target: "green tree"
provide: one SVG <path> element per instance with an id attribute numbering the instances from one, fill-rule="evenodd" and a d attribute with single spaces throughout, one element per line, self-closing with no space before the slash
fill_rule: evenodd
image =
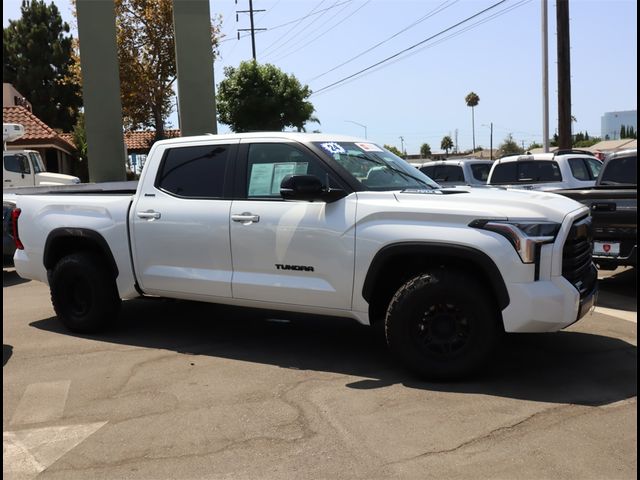
<path id="1" fill-rule="evenodd" d="M 444 136 L 441 142 L 440 148 L 444 150 L 445 150 L 447 157 L 450 149 L 451 150 L 452 149 L 454 145 L 453 141 L 450 136 Z"/>
<path id="2" fill-rule="evenodd" d="M 498 156 L 501 157 L 511 155 L 523 154 L 523 150 L 512 137 L 510 133 L 499 147 L 498 152 Z"/>
<path id="3" fill-rule="evenodd" d="M 173 110 L 174 84 L 176 80 L 175 45 L 173 22 L 173 0 L 115 0 L 118 54 L 120 66 L 120 78 L 123 114 L 126 129 L 136 129 L 141 127 L 151 127 L 155 129 L 155 139 L 165 138 L 165 122 Z M 220 17 L 216 17 L 211 23 L 211 38 L 213 55 L 217 57 L 220 34 Z"/>
<path id="4" fill-rule="evenodd" d="M 7 28 L 3 28 L 3 82 L 11 83 L 32 105 L 33 113 L 50 127 L 70 131 L 75 123 L 82 101 L 78 85 L 73 82 L 70 73 L 73 64 L 72 49 L 73 38 L 69 33 L 69 25 L 63 21 L 55 4 L 46 5 L 42 0 L 23 0 L 21 7 L 21 19 L 11 20 Z"/>
<path id="5" fill-rule="evenodd" d="M 224 68 L 225 78 L 219 85 L 217 99 L 218 118 L 220 122 L 229 125 L 234 132 L 261 131 L 282 131 L 289 126 L 304 132 L 306 122 L 319 122 L 313 115 L 314 109 L 313 104 L 306 99 L 312 94 L 308 86 L 302 86 L 295 76 L 286 74 L 272 64 L 262 65 L 254 61 L 244 61 L 237 68 L 229 67 Z"/>
<path id="6" fill-rule="evenodd" d="M 471 107 L 472 113 L 472 130 L 473 148 L 473 152 L 477 151 L 476 150 L 475 143 L 475 129 L 474 112 L 474 108 L 479 104 L 480 98 L 476 93 L 472 91 L 465 98 L 466 106 Z"/>
<path id="7" fill-rule="evenodd" d="M 430 145 L 427 143 L 423 143 L 420 148 L 420 153 L 422 158 L 426 158 L 431 156 L 431 154 L 432 154 Z"/>
<path id="8" fill-rule="evenodd" d="M 134 130 L 141 128 L 151 128 L 155 130 L 155 140 L 165 138 L 166 122 L 173 110 L 174 84 L 177 78 L 175 59 L 175 46 L 173 20 L 173 0 L 114 0 L 116 19 L 116 33 L 123 118 L 125 129 Z M 211 40 L 213 56 L 217 58 L 220 35 L 221 16 L 215 16 L 211 23 Z M 78 67 L 74 72 L 76 83 L 81 84 L 81 71 Z M 75 56 L 79 58 L 78 53 L 79 45 L 76 41 Z"/>
<path id="9" fill-rule="evenodd" d="M 621 125 L 620 130 L 620 139 L 622 139 L 627 138 L 626 133 L 626 127 L 625 125 Z"/>
<path id="10" fill-rule="evenodd" d="M 77 161 L 71 162 L 71 173 L 79 177 L 83 183 L 89 181 L 88 166 L 88 151 L 85 126 L 84 114 L 83 112 L 79 112 L 76 123 L 73 127 L 72 132 L 72 141 L 75 147 L 75 154 Z"/>
<path id="11" fill-rule="evenodd" d="M 403 158 L 403 153 L 397 147 L 390 145 L 384 144 L 383 147 L 387 150 L 400 157 Z"/>

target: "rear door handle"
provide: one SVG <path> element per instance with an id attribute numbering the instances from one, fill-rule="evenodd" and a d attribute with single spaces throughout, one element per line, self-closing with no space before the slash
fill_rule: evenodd
<path id="1" fill-rule="evenodd" d="M 231 217 L 232 221 L 241 223 L 246 224 L 256 223 L 260 221 L 260 216 L 253 214 L 249 212 L 244 212 L 241 214 L 232 214 Z"/>
<path id="2" fill-rule="evenodd" d="M 146 210 L 148 211 L 143 211 L 137 212 L 137 216 L 142 219 L 146 219 L 150 220 L 159 219 L 161 218 L 161 214 L 160 212 L 156 212 L 152 210 Z"/>

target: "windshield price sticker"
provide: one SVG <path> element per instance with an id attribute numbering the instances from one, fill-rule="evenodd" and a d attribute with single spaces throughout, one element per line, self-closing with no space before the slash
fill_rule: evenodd
<path id="1" fill-rule="evenodd" d="M 356 143 L 354 144 L 363 150 L 363 151 L 368 152 L 384 152 L 381 148 L 374 144 L 370 143 Z"/>
<path id="2" fill-rule="evenodd" d="M 331 154 L 344 154 L 347 152 L 346 151 L 342 146 L 335 142 L 326 142 L 328 143 L 323 143 L 322 142 L 321 147 Z"/>

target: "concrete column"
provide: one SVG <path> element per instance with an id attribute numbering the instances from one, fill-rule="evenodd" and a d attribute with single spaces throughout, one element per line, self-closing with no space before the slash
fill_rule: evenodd
<path id="1" fill-rule="evenodd" d="M 174 0 L 174 20 L 178 95 L 179 121 L 182 136 L 197 135 L 208 133 L 217 133 L 213 63 L 213 57 L 211 43 L 211 24 L 209 4 L 209 0 Z"/>
<path id="2" fill-rule="evenodd" d="M 126 180 L 125 152 L 120 91 L 119 73 L 116 42 L 115 13 L 113 0 L 76 0 L 80 54 L 83 82 L 83 95 L 86 133 L 87 137 L 90 182 L 117 181 Z"/>

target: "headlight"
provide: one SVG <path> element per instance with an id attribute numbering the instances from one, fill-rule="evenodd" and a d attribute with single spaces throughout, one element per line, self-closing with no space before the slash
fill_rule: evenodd
<path id="1" fill-rule="evenodd" d="M 470 227 L 488 230 L 499 234 L 505 237 L 513 246 L 519 255 L 523 263 L 535 263 L 538 249 L 543 244 L 553 243 L 560 228 L 560 224 L 553 222 L 530 222 L 504 221 L 481 219 L 472 221 L 469 225 Z"/>

